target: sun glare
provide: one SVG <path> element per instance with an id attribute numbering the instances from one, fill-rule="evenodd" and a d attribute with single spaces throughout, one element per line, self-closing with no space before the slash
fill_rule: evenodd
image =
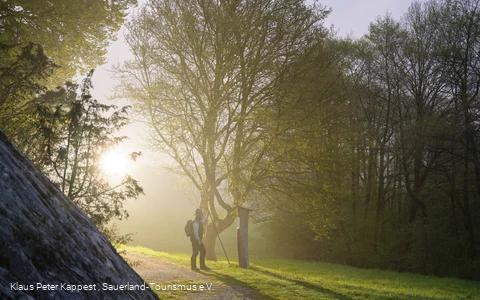
<path id="1" fill-rule="evenodd" d="M 100 166 L 104 174 L 110 177 L 123 177 L 127 173 L 128 167 L 128 159 L 126 154 L 118 150 L 107 150 L 101 157 L 100 162 Z"/>

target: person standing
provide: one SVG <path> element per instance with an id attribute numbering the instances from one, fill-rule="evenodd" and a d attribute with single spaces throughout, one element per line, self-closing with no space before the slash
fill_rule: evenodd
<path id="1" fill-rule="evenodd" d="M 193 235 L 190 237 L 192 244 L 191 269 L 197 271 L 199 270 L 196 265 L 196 260 L 199 252 L 200 254 L 200 269 L 205 270 L 210 270 L 210 268 L 206 267 L 205 262 L 205 257 L 206 251 L 205 247 L 203 243 L 203 230 L 204 226 L 208 221 L 208 217 L 210 213 L 209 211 L 207 215 L 203 220 L 204 213 L 200 208 L 195 211 L 195 218 L 192 223 L 193 229 Z"/>

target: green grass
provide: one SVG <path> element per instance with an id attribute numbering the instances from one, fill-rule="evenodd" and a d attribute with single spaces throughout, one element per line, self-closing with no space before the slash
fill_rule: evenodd
<path id="1" fill-rule="evenodd" d="M 273 299 L 428 299 L 480 299 L 480 283 L 476 282 L 450 278 L 444 278 L 386 271 L 361 269 L 340 265 L 318 262 L 309 262 L 279 259 L 264 260 L 251 260 L 251 269 L 247 270 L 239 268 L 237 263 L 233 261 L 230 265 L 225 261 L 207 263 L 213 270 L 207 273 L 215 284 L 241 286 L 255 291 L 249 295 L 254 298 Z M 147 255 L 153 258 L 166 260 L 179 265 L 189 267 L 189 254 L 170 254 L 141 247 L 122 246 L 122 248 Z"/>
<path id="2" fill-rule="evenodd" d="M 201 291 L 197 290 L 193 292 L 191 286 L 196 285 L 198 286 L 200 283 L 190 280 L 171 280 L 171 281 L 160 283 L 157 282 L 156 284 L 159 288 L 159 290 L 152 289 L 156 292 L 160 299 L 182 299 L 187 297 L 185 296 L 193 296 L 190 294 L 194 293 L 201 294 L 210 295 L 214 294 L 214 291 L 207 291 L 209 290 Z M 216 282 L 214 283 L 210 283 L 212 287 L 218 287 L 221 283 Z M 170 287 L 174 286 L 174 285 L 178 286 L 176 290 L 171 290 Z M 180 288 L 180 286 L 188 286 L 190 290 Z M 148 279 L 143 279 L 147 282 L 153 282 L 147 278 Z M 166 289 L 165 292 L 162 288 Z"/>

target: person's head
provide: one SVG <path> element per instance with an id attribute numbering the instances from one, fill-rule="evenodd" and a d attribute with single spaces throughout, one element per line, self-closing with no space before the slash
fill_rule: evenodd
<path id="1" fill-rule="evenodd" d="M 195 215 L 197 219 L 199 219 L 203 218 L 203 211 L 200 209 L 198 209 L 195 211 Z"/>

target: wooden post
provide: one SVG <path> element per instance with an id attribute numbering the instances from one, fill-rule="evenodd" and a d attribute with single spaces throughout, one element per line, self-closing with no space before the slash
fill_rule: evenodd
<path id="1" fill-rule="evenodd" d="M 239 225 L 237 228 L 237 243 L 238 253 L 239 265 L 241 268 L 250 269 L 249 263 L 248 248 L 248 222 L 249 212 L 253 210 L 243 207 L 238 207 Z"/>

